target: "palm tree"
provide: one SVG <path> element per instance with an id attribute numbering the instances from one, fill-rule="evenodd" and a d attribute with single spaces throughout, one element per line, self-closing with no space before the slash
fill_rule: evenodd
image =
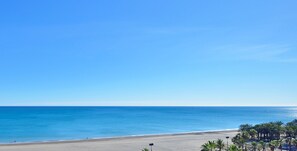
<path id="1" fill-rule="evenodd" d="M 257 151 L 262 151 L 263 150 L 263 146 L 259 143 L 257 145 Z"/>
<path id="2" fill-rule="evenodd" d="M 265 151 L 266 147 L 266 143 L 264 141 L 260 141 L 259 144 L 262 148 L 263 151 Z"/>
<path id="3" fill-rule="evenodd" d="M 287 136 L 296 138 L 297 136 L 297 119 L 296 119 L 292 121 L 287 123 L 285 127 L 286 129 L 286 134 Z"/>
<path id="4" fill-rule="evenodd" d="M 285 141 L 286 141 L 286 142 L 289 146 L 289 151 L 291 151 L 293 138 L 291 137 L 287 137 Z"/>
<path id="5" fill-rule="evenodd" d="M 297 139 L 293 139 L 292 144 L 293 145 L 297 148 Z"/>
<path id="6" fill-rule="evenodd" d="M 250 135 L 248 131 L 243 131 L 241 135 L 243 140 L 242 141 L 243 144 L 242 149 L 246 151 L 247 151 L 247 147 L 246 142 L 249 141 L 250 137 Z"/>
<path id="7" fill-rule="evenodd" d="M 289 137 L 293 137 L 294 133 L 294 126 L 290 125 L 289 126 L 289 122 L 285 127 L 286 136 Z"/>
<path id="8" fill-rule="evenodd" d="M 140 151 L 150 151 L 148 150 L 150 149 L 144 148 Z"/>
<path id="9" fill-rule="evenodd" d="M 234 137 L 232 138 L 232 142 L 236 145 L 240 147 L 242 149 L 243 149 L 245 144 L 246 140 L 243 135 L 243 133 L 239 133 Z"/>
<path id="10" fill-rule="evenodd" d="M 240 149 L 235 145 L 230 145 L 230 148 L 229 146 L 228 151 L 240 151 Z"/>
<path id="11" fill-rule="evenodd" d="M 280 146 L 279 147 L 281 151 L 282 151 L 283 147 L 283 143 L 286 141 L 282 138 L 280 140 L 279 138 L 280 144 Z"/>
<path id="12" fill-rule="evenodd" d="M 250 135 L 253 140 L 255 140 L 258 133 L 255 129 L 250 129 L 249 132 Z"/>
<path id="13" fill-rule="evenodd" d="M 269 144 L 269 146 L 271 150 L 272 151 L 276 150 L 274 149 L 277 148 L 281 145 L 279 144 L 281 144 L 279 140 L 272 140 Z"/>
<path id="14" fill-rule="evenodd" d="M 210 151 L 210 147 L 209 147 L 208 143 L 206 143 L 202 145 L 201 148 L 202 148 L 201 151 Z"/>
<path id="15" fill-rule="evenodd" d="M 217 147 L 219 151 L 223 151 L 222 150 L 225 146 L 225 145 L 222 139 L 218 139 L 216 142 L 216 147 Z"/>
<path id="16" fill-rule="evenodd" d="M 246 141 L 250 139 L 250 135 L 248 131 L 243 131 L 241 134 L 242 138 Z"/>
<path id="17" fill-rule="evenodd" d="M 253 128 L 253 125 L 247 124 L 243 124 L 241 125 L 240 125 L 239 129 L 241 132 L 244 131 L 248 131 Z"/>
<path id="18" fill-rule="evenodd" d="M 280 121 L 276 121 L 278 122 L 274 122 L 275 126 L 275 135 L 276 135 L 275 139 L 280 139 L 282 134 L 285 132 L 285 128 L 283 127 L 284 123 Z"/>
<path id="19" fill-rule="evenodd" d="M 252 151 L 256 151 L 257 149 L 258 143 L 254 141 L 254 142 L 251 143 L 252 147 Z"/>
<path id="20" fill-rule="evenodd" d="M 202 151 L 214 151 L 216 148 L 216 143 L 213 141 L 208 141 L 208 142 L 202 145 Z"/>
<path id="21" fill-rule="evenodd" d="M 216 143 L 213 141 L 208 141 L 208 143 L 210 147 L 211 150 L 209 151 L 212 151 L 216 149 Z"/>
<path id="22" fill-rule="evenodd" d="M 254 129 L 259 133 L 257 134 L 258 136 L 257 135 L 259 141 L 260 140 L 263 138 L 264 132 L 264 128 L 263 124 L 258 124 L 254 126 Z"/>

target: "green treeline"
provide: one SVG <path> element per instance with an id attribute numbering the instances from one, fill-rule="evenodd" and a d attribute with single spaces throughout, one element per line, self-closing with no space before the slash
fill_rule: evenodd
<path id="1" fill-rule="evenodd" d="M 281 121 L 258 124 L 254 125 L 248 124 L 244 124 L 240 125 L 239 129 L 239 133 L 230 140 L 232 140 L 232 144 L 228 146 L 223 140 L 219 139 L 215 141 L 209 141 L 201 146 L 201 150 L 204 151 L 226 150 L 229 151 L 264 151 L 268 150 L 272 151 L 285 149 L 291 151 L 297 149 L 297 119 L 292 121 L 285 124 Z"/>

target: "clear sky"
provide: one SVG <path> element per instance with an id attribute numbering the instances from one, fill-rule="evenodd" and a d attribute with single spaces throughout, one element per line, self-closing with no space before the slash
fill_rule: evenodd
<path id="1" fill-rule="evenodd" d="M 226 0 L 222 1 L 216 0 L 166 0 L 86 0 L 35 0 L 8 0 L 0 2 L 0 105 L 297 105 L 297 0 Z"/>

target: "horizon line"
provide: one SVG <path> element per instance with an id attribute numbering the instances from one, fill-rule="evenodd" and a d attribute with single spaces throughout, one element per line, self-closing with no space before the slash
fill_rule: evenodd
<path id="1" fill-rule="evenodd" d="M 0 105 L 0 107 L 297 107 L 297 105 Z"/>

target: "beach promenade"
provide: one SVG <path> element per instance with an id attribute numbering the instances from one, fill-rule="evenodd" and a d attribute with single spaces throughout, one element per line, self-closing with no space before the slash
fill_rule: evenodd
<path id="1" fill-rule="evenodd" d="M 231 130 L 227 131 L 217 131 L 207 132 L 187 133 L 177 134 L 159 135 L 143 136 L 127 137 L 104 139 L 95 139 L 76 141 L 66 141 L 56 142 L 40 143 L 18 144 L 0 145 L 0 151 L 141 151 L 143 147 L 149 148 L 149 143 L 154 143 L 153 151 L 200 151 L 202 144 L 209 140 L 215 140 L 219 138 L 226 141 L 226 136 L 230 136 L 230 138 L 237 133 L 235 130 Z"/>

